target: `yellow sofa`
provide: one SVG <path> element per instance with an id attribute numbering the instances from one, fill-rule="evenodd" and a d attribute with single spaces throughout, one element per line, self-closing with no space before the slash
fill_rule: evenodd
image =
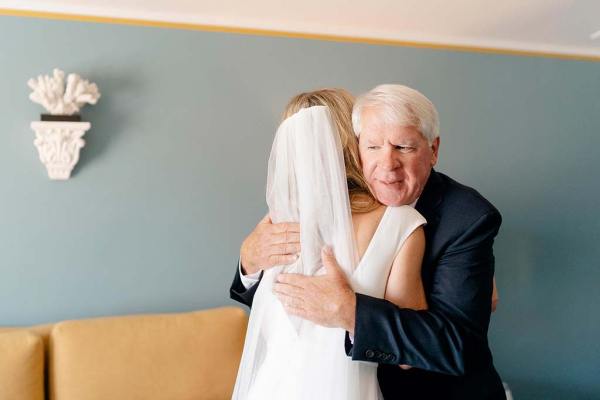
<path id="1" fill-rule="evenodd" d="M 24 328 L 0 328 L 0 400 L 171 400 L 230 399 L 242 350 L 248 318 L 242 309 L 235 307 L 224 307 L 188 313 L 135 315 L 69 321 Z"/>

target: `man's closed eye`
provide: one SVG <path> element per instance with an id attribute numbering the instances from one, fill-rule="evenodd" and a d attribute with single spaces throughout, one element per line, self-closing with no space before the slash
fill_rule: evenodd
<path id="1" fill-rule="evenodd" d="M 396 150 L 398 150 L 403 153 L 409 153 L 415 150 L 415 147 L 411 146 L 395 145 L 397 146 L 394 146 Z"/>

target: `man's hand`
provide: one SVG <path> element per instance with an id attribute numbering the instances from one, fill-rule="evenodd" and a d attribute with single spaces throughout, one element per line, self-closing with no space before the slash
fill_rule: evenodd
<path id="1" fill-rule="evenodd" d="M 296 260 L 300 250 L 300 227 L 298 223 L 283 223 L 273 224 L 268 213 L 258 224 L 242 244 L 240 252 L 240 258 L 243 274 L 250 274 L 279 265 L 285 265 L 290 264 Z"/>
<path id="2" fill-rule="evenodd" d="M 356 297 L 344 273 L 338 264 L 331 250 L 326 248 L 322 252 L 322 260 L 326 271 L 326 275 L 316 276 L 307 276 L 300 274 L 279 274 L 273 289 L 288 313 L 311 321 L 317 324 L 328 327 L 338 327 L 346 329 L 352 336 L 354 332 Z"/>

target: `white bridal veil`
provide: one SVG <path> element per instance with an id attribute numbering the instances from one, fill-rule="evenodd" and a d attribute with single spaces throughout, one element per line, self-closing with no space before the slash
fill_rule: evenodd
<path id="1" fill-rule="evenodd" d="M 336 132 L 328 108 L 323 106 L 314 106 L 302 110 L 285 120 L 277 131 L 269 159 L 266 197 L 272 222 L 298 221 L 301 225 L 301 244 L 302 248 L 300 260 L 291 266 L 285 267 L 284 271 L 313 275 L 321 265 L 321 250 L 324 245 L 332 246 L 340 264 L 347 273 L 351 273 L 356 266 L 358 259 L 354 244 L 352 222 L 344 160 L 339 136 Z"/>
<path id="2" fill-rule="evenodd" d="M 272 291 L 273 282 L 281 271 L 314 275 L 320 273 L 322 246 L 330 245 L 340 266 L 349 277 L 357 266 L 358 258 L 353 233 L 351 214 L 342 147 L 327 107 L 317 106 L 303 109 L 284 121 L 277 131 L 269 159 L 266 196 L 271 219 L 274 223 L 292 221 L 301 223 L 301 255 L 293 265 L 272 268 L 265 271 L 254 298 L 243 353 L 232 399 L 329 399 L 373 399 L 372 393 L 376 392 L 376 364 L 351 361 L 344 351 L 344 330 L 336 328 L 325 328 L 288 315 Z M 360 374 L 370 376 L 367 380 L 360 379 Z"/>

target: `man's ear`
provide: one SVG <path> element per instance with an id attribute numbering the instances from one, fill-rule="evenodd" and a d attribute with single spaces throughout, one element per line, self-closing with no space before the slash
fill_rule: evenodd
<path id="1" fill-rule="evenodd" d="M 431 167 L 435 166 L 438 160 L 438 154 L 440 143 L 440 137 L 438 136 L 439 137 L 435 138 L 431 145 L 432 152 Z"/>

